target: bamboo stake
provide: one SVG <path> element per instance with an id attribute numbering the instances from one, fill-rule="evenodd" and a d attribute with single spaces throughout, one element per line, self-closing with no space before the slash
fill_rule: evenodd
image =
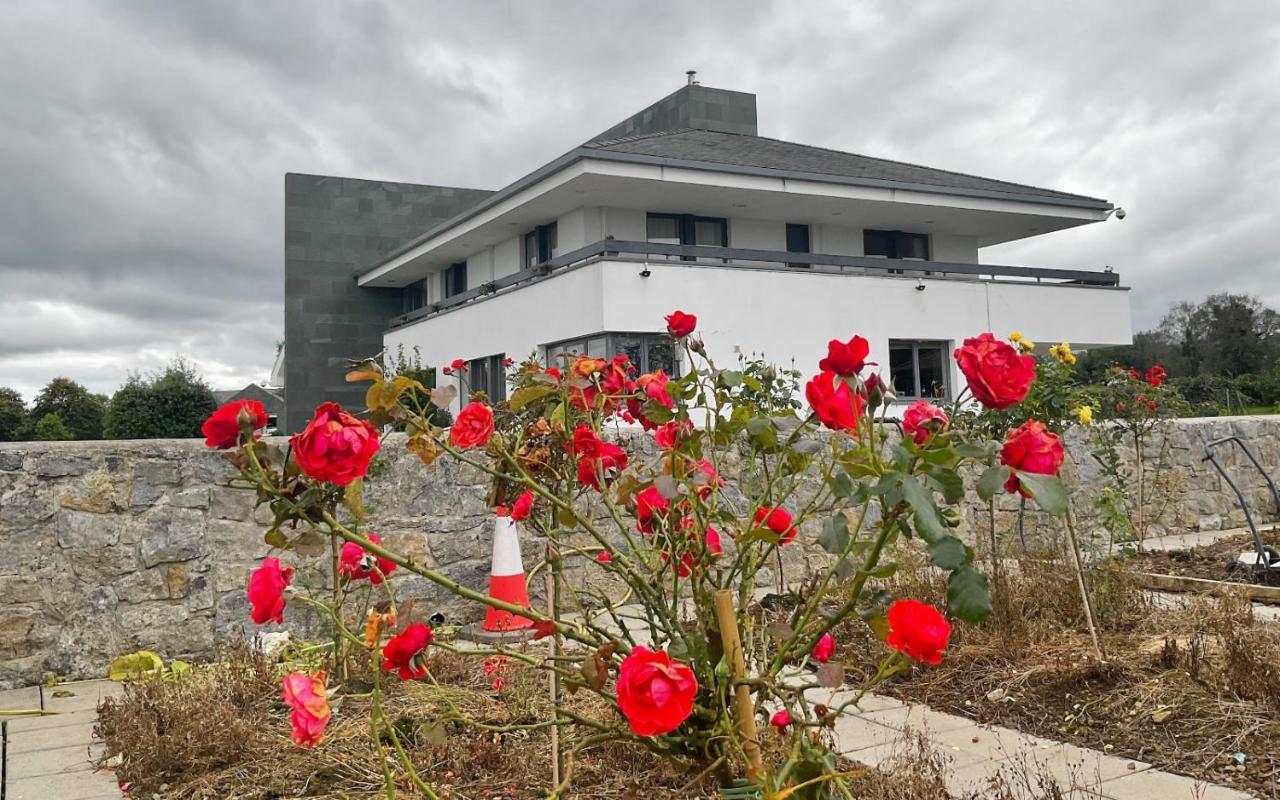
<path id="1" fill-rule="evenodd" d="M 753 778 L 762 770 L 762 758 L 758 742 L 754 708 L 749 687 L 739 682 L 746 680 L 746 663 L 733 601 L 733 593 L 729 590 L 718 590 L 712 597 L 725 655 L 729 660 L 730 675 L 737 685 L 734 690 L 735 719 L 736 727 L 741 738 L 746 759 L 748 776 Z"/>
<path id="2" fill-rule="evenodd" d="M 1099 637 L 1090 598 L 1084 580 L 1084 571 L 1075 529 L 1071 507 L 1068 502 L 1065 517 L 1070 549 L 1072 554 L 1074 570 L 1077 583 L 1080 592 L 1087 623 L 1097 659 L 1100 663 L 1106 660 Z"/>
<path id="3" fill-rule="evenodd" d="M 559 786 L 561 782 L 562 768 L 562 756 L 560 746 L 559 725 L 552 725 L 550 731 L 552 786 Z M 558 569 L 553 566 L 546 571 L 546 588 L 549 618 L 554 621 L 558 619 L 558 594 L 557 577 Z M 560 705 L 560 693 L 559 674 L 554 670 L 549 670 L 549 693 L 554 715 L 558 717 Z M 561 653 L 560 633 L 556 632 L 552 636 L 551 648 L 554 664 Z M 548 544 L 548 557 L 551 553 L 551 548 Z"/>

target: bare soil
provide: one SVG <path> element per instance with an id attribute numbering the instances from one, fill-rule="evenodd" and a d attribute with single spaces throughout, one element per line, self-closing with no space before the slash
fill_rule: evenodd
<path id="1" fill-rule="evenodd" d="M 1229 573 L 1227 566 L 1243 553 L 1253 553 L 1255 548 L 1252 538 L 1248 533 L 1223 538 L 1211 544 L 1183 550 L 1136 553 L 1118 556 L 1117 560 L 1131 571 L 1155 573 L 1222 581 L 1240 582 L 1246 580 L 1243 575 Z M 1280 531 L 1272 528 L 1261 531 L 1264 544 L 1280 548 Z"/>

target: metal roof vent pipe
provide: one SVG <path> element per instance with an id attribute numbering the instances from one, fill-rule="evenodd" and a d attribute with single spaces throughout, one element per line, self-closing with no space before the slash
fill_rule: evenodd
<path id="1" fill-rule="evenodd" d="M 693 86 L 695 85 L 699 85 L 699 83 L 696 79 L 697 70 L 687 70 L 685 74 L 686 74 L 687 78 L 687 85 Z"/>

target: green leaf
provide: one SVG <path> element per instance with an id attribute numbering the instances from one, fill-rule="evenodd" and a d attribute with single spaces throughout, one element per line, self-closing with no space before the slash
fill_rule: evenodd
<path id="1" fill-rule="evenodd" d="M 290 543 L 286 535 L 278 528 L 273 527 L 267 531 L 264 537 L 264 542 L 273 548 L 278 549 L 289 549 Z"/>
<path id="2" fill-rule="evenodd" d="M 956 444 L 954 449 L 958 455 L 964 458 L 981 459 L 985 459 L 991 456 L 994 452 L 994 442 L 989 442 L 985 445 L 980 445 L 968 443 L 960 443 Z"/>
<path id="3" fill-rule="evenodd" d="M 851 538 L 847 518 L 844 513 L 838 513 L 824 521 L 818 540 L 823 549 L 834 555 L 843 553 L 848 546 Z"/>
<path id="4" fill-rule="evenodd" d="M 975 486 L 980 499 L 989 500 L 1002 489 L 1010 474 L 1010 469 L 1003 465 L 995 465 L 984 471 Z"/>
<path id="5" fill-rule="evenodd" d="M 948 592 L 947 596 L 948 606 L 957 617 L 972 624 L 980 623 L 991 614 L 991 601 L 986 577 L 977 571 L 970 565 L 966 564 L 951 572 L 948 582 Z"/>
<path id="6" fill-rule="evenodd" d="M 941 520 L 940 515 L 931 493 L 914 476 L 908 475 L 902 478 L 900 486 L 904 498 L 911 506 L 914 512 L 915 529 L 924 541 L 932 545 L 949 535 L 946 524 Z"/>
<path id="7" fill-rule="evenodd" d="M 757 436 L 763 433 L 767 430 L 771 430 L 773 426 L 772 422 L 769 418 L 756 417 L 747 420 L 746 425 L 747 431 L 753 436 Z"/>
<path id="8" fill-rule="evenodd" d="M 958 503 L 963 499 L 965 491 L 963 479 L 960 474 L 952 469 L 940 466 L 929 467 L 926 473 L 936 487 L 943 495 L 947 503 L 952 504 Z"/>
<path id="9" fill-rule="evenodd" d="M 322 555 L 326 551 L 329 541 L 327 537 L 314 530 L 308 530 L 301 534 L 293 543 L 293 549 L 300 555 L 307 557 L 314 557 Z"/>
<path id="10" fill-rule="evenodd" d="M 867 573 L 869 577 L 884 579 L 891 577 L 896 573 L 898 566 L 895 562 L 888 562 L 878 566 Z"/>
<path id="11" fill-rule="evenodd" d="M 510 406 L 513 411 L 519 411 L 531 404 L 557 391 L 555 385 L 532 384 L 520 388 L 513 392 L 509 401 Z"/>
<path id="12" fill-rule="evenodd" d="M 833 477 L 830 483 L 833 494 L 838 497 L 843 498 L 849 498 L 854 492 L 854 483 L 847 473 L 843 472 L 837 472 Z"/>
<path id="13" fill-rule="evenodd" d="M 930 544 L 929 551 L 932 562 L 938 567 L 945 570 L 955 570 L 966 564 L 969 560 L 969 554 L 964 544 L 957 538 L 953 536 L 945 536 L 937 541 Z"/>
<path id="14" fill-rule="evenodd" d="M 743 372 L 734 370 L 721 370 L 718 377 L 718 381 L 724 388 L 735 388 L 743 383 Z"/>
<path id="15" fill-rule="evenodd" d="M 363 501 L 363 478 L 356 478 L 345 486 L 343 493 L 343 499 L 344 503 L 357 521 L 363 521 L 365 517 L 365 513 Z"/>
<path id="16" fill-rule="evenodd" d="M 162 658 L 155 652 L 144 650 L 120 656 L 113 660 L 108 671 L 108 678 L 113 681 L 121 681 L 139 679 L 155 674 L 160 674 L 165 670 Z"/>
<path id="17" fill-rule="evenodd" d="M 1067 509 L 1068 499 L 1065 487 L 1061 480 L 1055 476 L 1041 475 L 1019 471 L 1017 475 L 1021 484 L 1032 496 L 1043 510 L 1051 514 L 1060 515 L 1066 513 Z"/>
<path id="18" fill-rule="evenodd" d="M 751 528 L 736 539 L 740 543 L 749 543 L 759 541 L 766 542 L 772 544 L 778 544 L 781 538 L 778 534 L 769 529 L 757 528 Z"/>

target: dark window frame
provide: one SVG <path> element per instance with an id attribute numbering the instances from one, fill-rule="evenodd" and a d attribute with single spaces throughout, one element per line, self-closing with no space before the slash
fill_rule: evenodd
<path id="1" fill-rule="evenodd" d="M 521 237 L 522 257 L 522 264 L 524 268 L 529 269 L 551 260 L 558 245 L 558 225 L 555 220 L 544 225 L 540 225 L 528 231 Z"/>
<path id="2" fill-rule="evenodd" d="M 475 391 L 483 391 L 490 403 L 496 403 L 507 399 L 507 385 L 506 368 L 504 364 L 505 353 L 497 354 L 469 360 L 465 381 L 468 390 L 467 397 L 461 401 L 465 405 Z M 478 385 L 481 381 L 485 385 Z"/>
<path id="3" fill-rule="evenodd" d="M 812 230 L 810 225 L 806 223 L 785 223 L 785 240 L 787 253 L 803 253 L 807 254 L 812 252 Z M 810 268 L 812 264 L 802 263 L 788 263 L 787 267 L 800 268 Z"/>
<path id="4" fill-rule="evenodd" d="M 425 307 L 428 303 L 428 281 L 424 278 L 409 284 L 402 288 L 402 314 L 408 314 Z"/>
<path id="5" fill-rule="evenodd" d="M 590 355 L 588 343 L 601 338 L 605 339 L 604 354 L 591 356 L 611 359 L 619 353 L 619 341 L 623 339 L 639 339 L 641 346 L 641 363 L 632 365 L 642 374 L 662 367 L 670 377 L 678 377 L 681 369 L 680 349 L 674 346 L 674 342 L 667 333 L 623 331 L 603 331 L 554 342 L 543 346 L 545 360 L 548 365 L 563 368 L 567 366 L 559 357 L 564 353 L 573 352 L 582 355 Z M 670 348 L 671 360 L 669 364 L 651 364 L 652 348 L 655 344 Z"/>
<path id="6" fill-rule="evenodd" d="M 681 245 L 728 247 L 729 237 L 729 218 L 665 212 L 646 212 L 646 241 L 652 241 L 649 232 L 649 223 L 653 220 L 660 219 L 676 221 Z M 710 223 L 719 225 L 721 234 L 719 243 L 712 245 L 699 245 L 696 240 L 696 232 L 698 223 Z M 696 261 L 696 256 L 683 256 L 680 260 L 689 261 Z"/>
<path id="7" fill-rule="evenodd" d="M 441 299 L 447 299 L 463 293 L 467 290 L 467 261 L 462 261 L 451 264 L 442 271 L 441 290 Z"/>
<path id="8" fill-rule="evenodd" d="M 943 400 L 950 400 L 952 395 L 950 362 L 947 357 L 952 345 L 948 340 L 926 339 L 892 339 L 888 342 L 890 379 L 893 380 L 893 351 L 911 347 L 913 385 L 909 387 L 899 387 L 894 380 L 894 390 L 900 403 L 912 402 L 918 399 Z M 937 350 L 943 375 L 942 390 L 940 396 L 928 396 L 921 393 L 920 353 L 921 349 Z"/>
<path id="9" fill-rule="evenodd" d="M 908 258 L 902 254 L 910 251 L 909 241 L 923 241 L 925 256 L 921 260 L 911 256 L 911 260 L 919 260 L 928 261 L 932 260 L 932 244 L 930 234 L 924 233 L 877 229 L 863 229 L 863 249 L 864 255 L 899 259 Z M 884 237 L 887 253 L 870 253 L 871 248 L 867 246 L 869 237 Z"/>

